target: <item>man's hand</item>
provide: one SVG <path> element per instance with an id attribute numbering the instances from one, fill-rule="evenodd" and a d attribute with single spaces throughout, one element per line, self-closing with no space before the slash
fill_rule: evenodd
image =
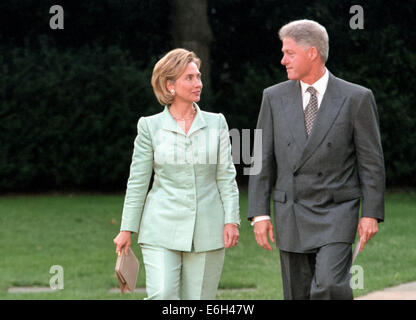
<path id="1" fill-rule="evenodd" d="M 256 240 L 259 245 L 267 250 L 272 251 L 272 247 L 270 245 L 268 241 L 268 236 L 273 243 L 274 243 L 274 239 L 273 228 L 272 224 L 270 220 L 262 220 L 264 221 L 259 221 L 254 224 L 254 232 Z"/>
<path id="2" fill-rule="evenodd" d="M 230 248 L 236 246 L 238 243 L 239 235 L 238 226 L 234 224 L 230 223 L 229 224 L 225 224 L 224 229 L 224 242 L 225 248 Z"/>
<path id="3" fill-rule="evenodd" d="M 358 227 L 359 239 L 360 237 L 361 242 L 360 251 L 362 251 L 365 245 L 378 231 L 378 224 L 377 219 L 368 217 L 362 217 L 359 222 Z"/>

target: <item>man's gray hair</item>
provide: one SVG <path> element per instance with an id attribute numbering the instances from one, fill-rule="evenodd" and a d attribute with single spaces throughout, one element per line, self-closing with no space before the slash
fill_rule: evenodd
<path id="1" fill-rule="evenodd" d="M 279 31 L 279 37 L 282 42 L 284 38 L 288 37 L 293 39 L 297 44 L 302 46 L 306 48 L 309 48 L 313 46 L 317 48 L 321 58 L 324 63 L 328 60 L 329 44 L 329 38 L 325 27 L 314 21 L 305 19 L 303 20 L 299 20 L 293 21 L 283 26 Z"/>

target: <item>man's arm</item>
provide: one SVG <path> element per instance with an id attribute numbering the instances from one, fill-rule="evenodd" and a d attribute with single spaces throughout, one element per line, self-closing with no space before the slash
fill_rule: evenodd
<path id="1" fill-rule="evenodd" d="M 357 159 L 358 170 L 363 197 L 362 206 L 362 215 L 358 227 L 359 236 L 362 241 L 361 250 L 363 249 L 365 244 L 378 232 L 378 228 L 377 223 L 384 220 L 384 208 L 385 174 L 384 161 L 379 128 L 379 120 L 375 100 L 371 91 L 366 91 L 363 95 L 354 118 L 354 140 Z"/>
<path id="2" fill-rule="evenodd" d="M 267 238 L 268 236 L 274 243 L 273 228 L 270 219 L 270 197 L 272 189 L 276 180 L 276 164 L 274 154 L 274 138 L 273 119 L 269 99 L 266 92 L 264 92 L 257 125 L 257 129 L 261 130 L 261 144 L 261 148 L 253 148 L 253 162 L 252 167 L 256 168 L 257 174 L 250 175 L 249 180 L 249 207 L 248 218 L 253 221 L 254 217 L 259 217 L 260 221 L 254 223 L 254 231 L 257 243 L 264 248 L 268 250 L 272 250 Z M 258 145 L 260 142 L 255 140 L 253 145 Z"/>

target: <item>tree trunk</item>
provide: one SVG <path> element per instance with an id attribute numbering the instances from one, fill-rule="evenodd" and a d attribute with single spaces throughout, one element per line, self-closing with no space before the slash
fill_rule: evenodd
<path id="1" fill-rule="evenodd" d="M 201 70 L 205 94 L 209 96 L 210 86 L 210 44 L 212 40 L 212 32 L 208 22 L 207 5 L 207 0 L 172 0 L 172 32 L 175 48 L 182 48 L 193 51 L 201 60 Z"/>

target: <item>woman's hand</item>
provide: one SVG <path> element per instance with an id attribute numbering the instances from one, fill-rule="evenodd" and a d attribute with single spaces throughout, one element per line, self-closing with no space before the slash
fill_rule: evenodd
<path id="1" fill-rule="evenodd" d="M 225 224 L 224 229 L 224 242 L 225 248 L 230 248 L 236 246 L 238 243 L 239 235 L 238 226 L 234 224 L 230 223 L 229 224 Z"/>
<path id="2" fill-rule="evenodd" d="M 131 232 L 129 231 L 121 231 L 113 241 L 116 246 L 116 254 L 119 255 L 120 255 L 122 250 L 124 249 L 125 250 L 125 254 L 128 255 L 128 251 L 131 244 Z"/>

